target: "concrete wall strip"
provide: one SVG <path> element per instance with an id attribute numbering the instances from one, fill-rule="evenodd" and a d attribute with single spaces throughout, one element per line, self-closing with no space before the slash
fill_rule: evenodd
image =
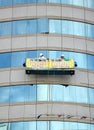
<path id="1" fill-rule="evenodd" d="M 64 5 L 60 6 L 58 3 L 58 5 L 54 4 L 53 5 L 47 4 L 37 4 L 37 7 L 34 3 L 33 5 L 15 6 L 12 7 L 14 8 L 0 8 L 0 21 L 8 21 L 13 20 L 28 19 L 44 17 L 52 18 L 61 19 L 68 19 L 85 22 L 94 24 L 94 11 L 92 10 L 90 10 L 86 8 L 80 8 L 76 6 L 72 6 Z M 54 13 L 55 12 L 57 13 Z"/>

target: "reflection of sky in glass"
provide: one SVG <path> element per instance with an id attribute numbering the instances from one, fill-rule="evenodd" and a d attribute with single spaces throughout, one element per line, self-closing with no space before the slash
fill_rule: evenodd
<path id="1" fill-rule="evenodd" d="M 0 68 L 6 68 L 10 67 L 11 61 L 11 53 L 1 53 L 0 56 Z M 2 59 L 3 59 L 3 60 L 2 61 Z"/>
<path id="2" fill-rule="evenodd" d="M 44 101 L 42 100 L 47 101 L 48 99 L 48 92 L 47 94 L 48 90 L 48 86 L 46 85 L 37 85 L 37 100 L 41 100 Z"/>
<path id="3" fill-rule="evenodd" d="M 94 104 L 94 90 L 93 88 L 89 88 L 78 86 L 72 86 L 66 87 L 63 85 L 57 85 L 53 84 L 55 85 L 41 84 L 37 84 L 39 85 L 22 85 L 14 86 L 4 87 L 0 87 L 0 103 L 18 102 L 31 102 L 36 101 L 36 97 L 38 101 L 61 101 L 72 102 L 83 103 L 90 104 Z"/>
<path id="4" fill-rule="evenodd" d="M 0 87 L 0 103 L 5 103 L 9 102 L 9 94 L 10 90 L 9 87 Z"/>
<path id="5" fill-rule="evenodd" d="M 90 8 L 94 8 L 94 0 L 12 0 L 14 1 L 10 0 L 0 0 L 0 6 L 6 6 L 10 5 L 14 4 L 12 5 L 19 4 L 24 4 L 37 3 L 35 2 L 40 3 L 47 3 L 45 2 L 50 3 L 54 3 L 61 4 L 59 3 L 66 4 L 70 4 L 78 6 L 82 6 L 83 7 L 84 6 Z"/>
<path id="6" fill-rule="evenodd" d="M 94 26 L 93 24 L 89 24 L 81 22 L 74 21 L 68 20 L 61 20 L 44 18 L 40 18 L 40 19 L 23 20 L 19 20 L 10 22 L 4 22 L 0 23 L 0 36 L 15 35 L 22 34 L 20 35 L 25 34 L 34 34 L 38 33 L 39 34 L 44 33 L 48 33 L 65 34 L 74 35 L 90 37 L 90 38 L 94 38 Z M 11 28 L 12 25 L 12 30 Z"/>
<path id="7" fill-rule="evenodd" d="M 23 130 L 24 126 L 24 122 L 12 122 L 10 125 L 10 130 Z"/>
<path id="8" fill-rule="evenodd" d="M 25 87 L 23 86 L 15 86 L 11 87 L 11 88 L 10 92 L 11 90 L 10 102 L 22 102 L 20 101 L 24 102 L 25 98 Z"/>
<path id="9" fill-rule="evenodd" d="M 40 130 L 94 130 L 94 124 L 81 123 L 77 122 L 70 122 L 56 121 L 36 121 L 38 122 L 34 121 L 29 121 L 31 122 L 27 121 L 29 122 L 11 122 L 10 125 L 10 129 L 2 129 L 2 126 L 0 129 L 1 130 L 24 130 L 22 129 L 27 130 L 37 130 L 35 129 Z M 0 124 L 1 125 L 2 125 L 2 123 Z M 7 124 L 9 124 L 8 122 Z"/>
<path id="10" fill-rule="evenodd" d="M 25 61 L 25 60 L 27 57 L 27 52 L 23 52 L 25 51 L 21 52 L 14 52 L 12 53 L 12 57 L 11 66 L 15 67 L 20 66 L 22 66 Z"/>

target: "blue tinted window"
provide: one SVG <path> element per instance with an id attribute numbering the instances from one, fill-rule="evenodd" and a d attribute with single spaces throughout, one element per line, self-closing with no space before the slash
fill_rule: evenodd
<path id="1" fill-rule="evenodd" d="M 11 66 L 12 67 L 18 67 L 23 66 L 23 62 L 24 63 L 26 58 L 39 58 L 40 53 L 43 53 L 46 58 L 56 59 L 60 58 L 60 57 L 63 53 L 66 59 L 70 59 L 72 58 L 76 61 L 78 66 L 76 67 L 81 68 L 94 70 L 94 56 L 92 55 L 77 53 L 73 52 L 57 51 L 48 51 L 40 50 L 38 51 L 28 51 L 24 52 L 26 51 L 20 52 L 5 53 L 1 53 L 0 56 L 0 68 L 6 68 Z M 3 61 L 2 59 L 3 57 Z"/>
<path id="2" fill-rule="evenodd" d="M 26 85 L 25 91 L 26 93 L 26 101 L 36 101 L 36 85 L 31 85 L 33 84 L 29 85 Z"/>
<path id="3" fill-rule="evenodd" d="M 51 3 L 61 3 L 61 0 L 48 0 L 50 4 Z"/>
<path id="4" fill-rule="evenodd" d="M 62 20 L 62 34 L 73 34 L 73 21 Z"/>
<path id="5" fill-rule="evenodd" d="M 94 8 L 94 0 L 87 0 L 86 3 L 86 7 L 90 8 Z"/>
<path id="6" fill-rule="evenodd" d="M 63 100 L 64 96 L 64 92 L 63 91 L 64 87 L 61 85 L 50 85 L 50 100 L 53 101 L 63 101 L 64 99 Z"/>
<path id="7" fill-rule="evenodd" d="M 25 92 L 25 86 L 13 86 L 12 88 L 11 86 L 10 93 L 10 102 L 24 102 L 26 97 L 26 92 L 25 94 L 26 90 Z"/>
<path id="8" fill-rule="evenodd" d="M 73 0 L 73 5 L 80 6 L 84 6 L 84 1 L 88 1 L 86 0 Z"/>
<path id="9" fill-rule="evenodd" d="M 38 1 L 36 0 L 28 0 L 28 3 L 36 3 Z"/>
<path id="10" fill-rule="evenodd" d="M 89 98 L 90 104 L 94 104 L 94 89 L 90 88 L 89 89 Z"/>
<path id="11" fill-rule="evenodd" d="M 37 20 L 28 20 L 27 23 L 27 28 L 28 32 L 26 33 L 31 34 L 36 34 L 37 32 Z"/>
<path id="12" fill-rule="evenodd" d="M 45 3 L 47 1 L 45 0 L 37 0 L 37 2 L 41 3 Z"/>
<path id="13" fill-rule="evenodd" d="M 26 34 L 27 32 L 27 20 L 23 20 L 21 21 L 14 21 L 13 24 L 13 33 L 14 35 L 19 34 Z"/>
<path id="14" fill-rule="evenodd" d="M 64 129 L 65 129 L 68 130 L 66 129 L 72 130 L 70 129 L 75 130 L 79 130 L 77 126 L 77 123 L 73 122 L 64 122 Z"/>
<path id="15" fill-rule="evenodd" d="M 13 0 L 13 4 L 24 4 L 28 3 L 28 0 Z"/>
<path id="16" fill-rule="evenodd" d="M 49 32 L 52 33 L 59 33 L 60 35 L 61 31 L 61 20 L 50 20 L 49 23 Z"/>
<path id="17" fill-rule="evenodd" d="M 11 30 L 12 32 L 11 27 L 11 22 L 3 22 L 1 23 L 0 24 L 0 36 L 12 35 L 11 34 Z"/>
<path id="18" fill-rule="evenodd" d="M 77 102 L 84 103 L 88 103 L 88 93 L 87 88 L 82 87 L 78 87 L 77 86 L 76 91 Z"/>
<path id="19" fill-rule="evenodd" d="M 94 38 L 94 25 L 88 24 L 86 24 L 86 35 L 87 37 Z"/>
<path id="20" fill-rule="evenodd" d="M 37 130 L 48 130 L 48 125 L 47 121 L 38 121 L 37 124 Z"/>
<path id="21" fill-rule="evenodd" d="M 37 53 L 37 57 L 38 59 L 41 53 L 43 54 L 45 58 L 49 58 L 49 51 L 42 50 L 38 50 Z"/>
<path id="22" fill-rule="evenodd" d="M 7 5 L 11 6 L 12 4 L 12 0 L 0 0 L 0 6 L 9 6 Z"/>
<path id="23" fill-rule="evenodd" d="M 94 55 L 87 55 L 88 66 L 87 64 L 88 68 L 89 69 L 94 70 Z"/>
<path id="24" fill-rule="evenodd" d="M 26 57 L 27 59 L 27 52 L 13 52 L 12 55 L 11 66 L 14 67 L 19 67 L 23 66 L 23 62 L 24 64 Z"/>
<path id="25" fill-rule="evenodd" d="M 0 56 L 0 68 L 7 68 L 11 67 L 11 53 L 1 53 Z M 2 59 L 3 59 L 3 60 L 2 61 Z"/>
<path id="26" fill-rule="evenodd" d="M 49 30 L 48 23 L 48 19 L 44 18 L 40 19 L 37 20 L 38 24 L 38 28 L 37 32 L 41 33 L 45 33 L 49 31 L 48 28 Z"/>
<path id="27" fill-rule="evenodd" d="M 37 58 L 37 51 L 28 51 L 27 53 L 27 57 L 30 58 Z"/>
<path id="28" fill-rule="evenodd" d="M 37 100 L 42 101 L 47 101 L 49 97 L 48 92 L 48 86 L 46 85 L 37 85 Z"/>
<path id="29" fill-rule="evenodd" d="M 78 129 L 81 130 L 88 130 L 88 124 L 82 123 L 78 123 Z"/>
<path id="30" fill-rule="evenodd" d="M 0 6 L 11 6 L 13 3 L 13 5 L 18 4 L 24 4 L 37 3 L 54 3 L 61 4 L 59 3 L 65 4 L 69 4 L 78 6 L 82 6 L 90 8 L 94 8 L 94 0 L 0 0 Z"/>
<path id="31" fill-rule="evenodd" d="M 86 54 L 76 53 L 70 53 L 70 55 L 73 54 L 71 55 L 75 55 L 73 56 L 76 62 L 77 62 L 78 68 L 83 68 L 87 69 L 87 55 Z"/>
<path id="32" fill-rule="evenodd" d="M 81 123 L 77 122 L 72 122 L 58 121 L 36 121 L 38 122 L 34 121 L 28 122 L 29 121 L 25 122 L 26 121 L 22 122 L 12 122 L 8 123 L 7 125 L 9 124 L 10 128 L 10 130 L 93 130 L 94 128 L 94 124 Z M 1 125 L 3 124 L 2 122 Z"/>
<path id="33" fill-rule="evenodd" d="M 66 97 L 68 97 L 67 99 L 69 98 L 69 100 L 70 102 L 76 102 L 76 98 L 75 97 L 76 97 L 76 88 L 77 86 L 69 86 L 69 90 L 66 89 L 66 87 L 64 87 L 64 96 L 67 96 L 65 97 L 66 100 Z M 70 92 L 67 94 L 67 92 Z M 67 91 L 65 91 L 65 90 L 67 90 Z M 66 92 L 66 95 L 65 92 Z M 68 87 L 67 87 L 68 88 Z M 69 97 L 68 97 L 69 96 Z"/>
<path id="34" fill-rule="evenodd" d="M 61 0 L 61 3 L 68 4 L 72 4 L 72 0 Z"/>
<path id="35" fill-rule="evenodd" d="M 4 87 L 0 87 L 0 103 L 18 102 L 30 102 L 38 100 L 39 101 L 59 101 L 72 102 L 83 103 L 90 104 L 94 104 L 94 89 L 90 88 L 87 88 L 79 86 L 72 86 L 66 87 L 63 85 L 49 85 L 47 84 L 43 85 L 45 84 L 34 85 L 30 84 L 32 85 L 22 85 L 14 86 Z"/>
<path id="36" fill-rule="evenodd" d="M 62 130 L 64 126 L 63 127 L 63 122 L 53 121 L 51 121 L 50 124 L 50 130 Z"/>
<path id="37" fill-rule="evenodd" d="M 23 130 L 24 126 L 24 122 L 12 122 L 10 125 L 10 130 Z"/>
<path id="38" fill-rule="evenodd" d="M 85 36 L 85 23 L 77 22 L 73 22 L 73 29 L 74 35 L 83 36 Z"/>
<path id="39" fill-rule="evenodd" d="M 38 124 L 34 121 L 30 122 L 24 122 L 24 128 L 22 129 L 27 130 L 37 130 L 36 127 L 38 126 L 35 124 Z"/>
<path id="40" fill-rule="evenodd" d="M 94 38 L 94 25 L 84 23 L 80 22 L 71 21 L 65 20 L 49 20 L 46 18 L 41 18 L 41 19 L 25 20 L 9 22 L 6 22 L 0 23 L 0 36 L 13 35 L 24 34 L 28 34 L 45 33 L 51 33 L 64 34 L 68 34 L 82 36 L 86 36 L 92 38 Z M 12 30 L 11 28 L 12 25 Z"/>
<path id="41" fill-rule="evenodd" d="M 9 87 L 0 87 L 0 103 L 8 103 L 9 101 L 10 90 Z"/>
<path id="42" fill-rule="evenodd" d="M 61 51 L 49 51 L 49 58 L 53 59 L 57 59 L 60 58 L 61 54 Z"/>

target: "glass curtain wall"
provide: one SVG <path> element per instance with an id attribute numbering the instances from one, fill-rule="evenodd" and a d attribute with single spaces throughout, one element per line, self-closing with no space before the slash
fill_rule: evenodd
<path id="1" fill-rule="evenodd" d="M 41 19 L 23 20 L 21 20 L 9 22 L 0 22 L 0 37 L 5 36 L 15 35 L 32 34 L 48 33 L 61 34 L 65 34 L 79 36 L 83 37 L 94 38 L 94 25 L 92 24 L 85 23 L 81 22 L 66 20 L 50 19 L 45 18 L 41 18 Z"/>
<path id="2" fill-rule="evenodd" d="M 88 104 L 94 104 L 94 90 L 93 88 L 89 88 L 80 86 L 74 86 L 68 85 L 70 86 L 66 87 L 62 85 L 56 84 L 53 85 L 49 84 L 51 85 L 45 84 L 38 84 L 36 85 L 22 85 L 12 86 L 0 87 L 0 104 L 5 103 L 22 102 L 35 102 L 36 100 L 39 101 L 50 101 L 55 102 L 53 101 L 58 102 L 74 102 Z"/>
<path id="3" fill-rule="evenodd" d="M 92 124 L 82 123 L 74 122 L 70 122 L 56 121 L 36 121 L 38 122 L 34 121 L 27 122 L 23 121 L 25 122 L 17 122 L 3 123 L 0 124 L 0 130 L 28 130 L 26 129 L 31 130 L 94 130 L 94 125 Z"/>
<path id="4" fill-rule="evenodd" d="M 31 58 L 36 59 L 34 58 L 39 58 L 40 53 L 43 53 L 46 58 L 55 59 L 56 59 L 60 58 L 63 53 L 66 59 L 71 59 L 73 58 L 77 63 L 77 67 L 80 68 L 92 70 L 94 70 L 94 55 L 87 54 L 74 52 L 62 51 L 53 51 L 43 50 L 39 50 L 37 51 L 26 51 L 7 53 L 0 53 L 0 68 L 8 68 L 13 67 L 11 68 L 16 67 L 23 67 L 23 63 L 24 63 L 26 58 Z"/>
<path id="5" fill-rule="evenodd" d="M 13 5 L 26 4 L 41 3 L 46 3 L 55 4 L 53 3 L 60 4 L 64 4 L 76 6 L 86 7 L 89 8 L 94 9 L 94 0 L 0 0 L 0 6 L 9 6 Z"/>

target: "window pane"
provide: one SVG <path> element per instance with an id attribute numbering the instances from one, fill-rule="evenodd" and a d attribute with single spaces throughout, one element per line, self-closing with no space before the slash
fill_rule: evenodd
<path id="1" fill-rule="evenodd" d="M 37 20 L 38 24 L 38 28 L 37 32 L 40 33 L 48 33 L 48 28 L 49 30 L 48 25 L 48 19 L 46 18 L 42 18 Z"/>
<path id="2" fill-rule="evenodd" d="M 88 57 L 87 56 L 88 63 L 87 67 L 88 65 L 88 69 L 94 70 L 94 56 L 92 55 L 87 55 Z"/>
<path id="3" fill-rule="evenodd" d="M 27 57 L 30 58 L 37 58 L 37 51 L 28 51 L 27 53 Z"/>
<path id="4" fill-rule="evenodd" d="M 87 7 L 89 8 L 93 8 L 94 10 L 94 0 L 87 0 Z"/>
<path id="5" fill-rule="evenodd" d="M 37 130 L 48 130 L 48 126 L 46 125 L 48 125 L 47 121 L 38 121 L 37 124 Z"/>
<path id="6" fill-rule="evenodd" d="M 36 34 L 37 30 L 37 20 L 28 20 L 27 23 L 27 28 L 28 32 L 26 33 L 31 34 Z"/>
<path id="7" fill-rule="evenodd" d="M 37 0 L 37 2 L 42 3 L 46 2 L 46 0 Z"/>
<path id="8" fill-rule="evenodd" d="M 81 68 L 87 69 L 87 55 L 85 54 L 77 53 L 73 53 L 74 55 L 74 58 L 77 63 L 78 66 L 76 67 Z M 71 53 L 71 54 L 72 54 L 72 53 Z"/>
<path id="9" fill-rule="evenodd" d="M 37 100 L 42 101 L 48 101 L 49 95 L 48 86 L 46 85 L 37 85 Z"/>
<path id="10" fill-rule="evenodd" d="M 33 122 L 24 122 L 24 130 L 36 130 L 36 121 L 31 121 Z"/>
<path id="11" fill-rule="evenodd" d="M 78 123 L 78 129 L 81 130 L 88 130 L 88 124 L 82 123 Z"/>
<path id="12" fill-rule="evenodd" d="M 50 124 L 50 130 L 63 130 L 63 122 L 53 121 L 51 121 Z"/>
<path id="13" fill-rule="evenodd" d="M 0 23 L 0 36 L 1 36 L 11 35 L 11 22 L 4 22 Z"/>
<path id="14" fill-rule="evenodd" d="M 51 3 L 61 3 L 61 0 L 48 0 L 50 4 Z"/>
<path id="15" fill-rule="evenodd" d="M 24 122 L 14 122 L 10 123 L 10 130 L 23 130 L 24 128 Z"/>
<path id="16" fill-rule="evenodd" d="M 0 0 L 0 6 L 5 6 L 12 5 L 12 0 Z"/>
<path id="17" fill-rule="evenodd" d="M 76 87 L 76 92 L 77 102 L 82 103 L 89 103 L 88 100 L 88 95 L 87 88 L 81 87 Z"/>
<path id="18" fill-rule="evenodd" d="M 13 52 L 12 55 L 12 61 L 11 66 L 14 67 L 18 67 L 23 66 L 23 62 L 24 64 L 26 57 L 27 59 L 27 52 Z"/>
<path id="19" fill-rule="evenodd" d="M 73 36 L 73 22 L 72 21 L 62 20 L 62 34 L 72 34 Z"/>
<path id="20" fill-rule="evenodd" d="M 94 25 L 88 24 L 86 24 L 86 32 L 87 34 L 86 35 L 87 37 L 94 38 Z"/>
<path id="21" fill-rule="evenodd" d="M 9 130 L 9 125 L 8 124 L 10 123 L 0 123 L 0 130 Z"/>
<path id="22" fill-rule="evenodd" d="M 49 32 L 52 33 L 59 33 L 60 35 L 61 31 L 61 20 L 49 20 Z"/>
<path id="23" fill-rule="evenodd" d="M 7 68 L 11 67 L 11 53 L 1 53 L 0 56 L 0 68 Z M 2 61 L 2 59 L 3 59 L 3 60 Z"/>
<path id="24" fill-rule="evenodd" d="M 49 51 L 41 50 L 39 51 L 38 49 L 37 53 L 37 57 L 38 59 L 41 53 L 43 54 L 45 58 L 48 58 L 49 56 Z"/>
<path id="25" fill-rule="evenodd" d="M 13 35 L 22 34 L 27 34 L 27 20 L 24 20 L 20 21 L 13 21 Z"/>
<path id="26" fill-rule="evenodd" d="M 28 3 L 28 0 L 13 0 L 13 4 L 23 4 Z"/>
<path id="27" fill-rule="evenodd" d="M 94 89 L 90 88 L 89 89 L 89 98 L 90 104 L 94 104 Z"/>
<path id="28" fill-rule="evenodd" d="M 53 101 L 63 101 L 63 86 L 61 85 L 50 85 L 50 100 Z"/>
<path id="29" fill-rule="evenodd" d="M 60 58 L 61 54 L 61 51 L 49 51 L 49 58 L 52 59 L 56 59 Z"/>
<path id="30" fill-rule="evenodd" d="M 12 86 L 10 92 L 10 102 L 24 102 L 25 100 L 25 96 L 26 98 L 25 93 L 25 86 Z"/>
<path id="31" fill-rule="evenodd" d="M 87 35 L 85 33 L 85 23 L 77 22 L 73 22 L 74 29 L 73 32 L 74 30 L 74 35 L 83 36 Z"/>
<path id="32" fill-rule="evenodd" d="M 77 85 L 76 87 L 74 86 L 68 86 L 69 88 L 69 93 L 70 91 L 69 97 L 70 95 L 70 101 L 72 102 L 76 102 L 76 97 L 75 99 L 76 95 L 76 89 Z M 65 89 L 66 89 L 66 88 L 65 87 Z"/>
<path id="33" fill-rule="evenodd" d="M 9 97 L 10 91 L 9 87 L 0 87 L 0 103 L 9 103 Z"/>
<path id="34" fill-rule="evenodd" d="M 28 101 L 36 101 L 36 85 L 26 85 L 26 90 L 24 90 L 28 92 L 26 93 L 27 95 L 26 94 L 27 100 Z"/>
<path id="35" fill-rule="evenodd" d="M 79 6 L 83 6 L 84 3 L 83 0 L 73 0 L 73 5 Z M 87 1 L 88 0 L 86 0 L 86 1 Z"/>

